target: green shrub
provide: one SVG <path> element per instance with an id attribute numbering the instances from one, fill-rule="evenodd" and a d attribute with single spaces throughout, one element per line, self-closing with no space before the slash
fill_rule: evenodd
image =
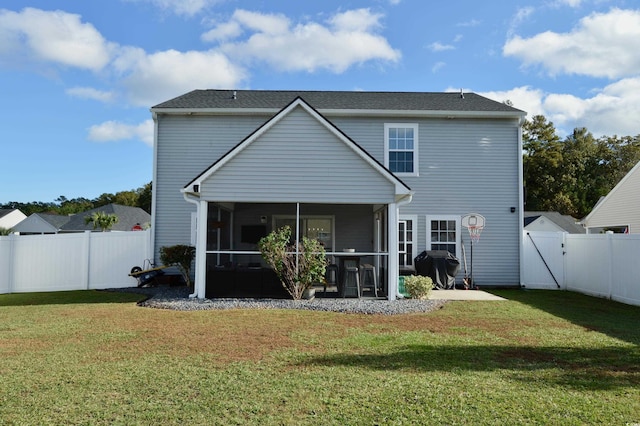
<path id="1" fill-rule="evenodd" d="M 286 226 L 272 232 L 260 240 L 258 245 L 262 255 L 266 262 L 275 272 L 284 287 L 295 301 L 301 299 L 304 291 L 312 286 L 314 282 L 322 282 L 327 264 L 324 247 L 316 240 L 303 237 L 302 243 L 298 243 L 296 257 L 296 245 L 290 243 L 291 233 L 290 227 Z"/>
<path id="2" fill-rule="evenodd" d="M 173 246 L 164 246 L 160 248 L 160 259 L 163 265 L 170 266 L 176 266 L 180 271 L 188 287 L 192 287 L 192 282 L 190 277 L 191 267 L 193 261 L 195 257 L 195 247 L 187 245 L 175 245 Z"/>
<path id="3" fill-rule="evenodd" d="M 404 276 L 404 285 L 406 290 L 409 294 L 411 298 L 416 299 L 427 299 L 432 291 L 433 285 L 433 280 L 429 277 L 417 275 L 412 275 L 410 276 Z"/>

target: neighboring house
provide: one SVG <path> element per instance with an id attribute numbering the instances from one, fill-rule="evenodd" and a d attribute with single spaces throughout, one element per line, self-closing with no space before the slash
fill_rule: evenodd
<path id="1" fill-rule="evenodd" d="M 564 232 L 575 234 L 586 234 L 585 228 L 580 225 L 578 220 L 568 215 L 562 215 L 557 212 L 544 212 L 526 211 L 524 217 L 524 229 L 530 231 Z"/>
<path id="2" fill-rule="evenodd" d="M 413 267 L 413 260 L 422 250 L 448 250 L 461 259 L 463 242 L 468 247 L 469 235 L 461 225 L 461 217 L 473 211 L 486 217 L 486 227 L 474 252 L 474 279 L 479 286 L 519 286 L 522 222 L 521 126 L 526 113 L 472 93 L 417 93 L 196 90 L 150 108 L 155 122 L 152 231 L 156 257 L 161 246 L 193 243 L 196 247 L 195 296 L 200 298 L 236 294 L 252 296 L 269 295 L 273 283 L 257 269 L 264 265 L 255 243 L 268 232 L 287 224 L 300 235 L 320 239 L 329 255 L 330 261 L 338 264 L 350 257 L 375 266 L 388 299 L 396 298 L 399 270 Z M 221 289 L 230 282 L 237 287 Z M 261 284 L 246 288 L 249 282 Z"/>
<path id="3" fill-rule="evenodd" d="M 7 229 L 12 229 L 18 224 L 28 217 L 18 209 L 0 209 L 0 228 Z"/>
<path id="4" fill-rule="evenodd" d="M 34 213 L 14 227 L 14 231 L 22 235 L 47 234 L 55 234 L 59 232 L 62 226 L 71 220 L 71 216 L 42 213 Z"/>
<path id="5" fill-rule="evenodd" d="M 118 222 L 113 225 L 110 229 L 112 231 L 131 231 L 138 227 L 144 227 L 149 225 L 151 221 L 151 216 L 141 208 L 126 206 L 115 204 L 109 204 L 104 206 L 99 207 L 71 216 L 68 222 L 61 226 L 59 230 L 60 233 L 91 231 L 100 231 L 100 229 L 94 229 L 93 223 L 86 223 L 85 218 L 90 217 L 93 213 L 100 212 L 107 214 L 115 214 L 118 218 Z"/>
<path id="6" fill-rule="evenodd" d="M 640 201 L 640 161 L 624 177 L 606 196 L 600 199 L 593 209 L 586 217 L 581 220 L 581 224 L 586 228 L 588 234 L 593 234 L 602 233 L 606 231 L 612 231 L 618 233 L 627 233 L 636 234 L 640 233 L 640 209 L 638 209 Z"/>
<path id="7" fill-rule="evenodd" d="M 110 231 L 129 231 L 143 229 L 150 226 L 151 216 L 141 208 L 126 206 L 115 204 L 110 204 L 69 216 L 39 213 L 34 213 L 13 229 L 22 235 L 43 234 L 68 233 L 90 231 L 102 231 L 99 229 L 94 229 L 93 223 L 86 223 L 85 218 L 90 216 L 96 212 L 102 212 L 106 214 L 115 214 L 118 218 L 118 222 L 111 227 Z"/>

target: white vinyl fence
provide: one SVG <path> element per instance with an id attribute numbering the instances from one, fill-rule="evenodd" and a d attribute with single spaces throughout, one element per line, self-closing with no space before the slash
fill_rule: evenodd
<path id="1" fill-rule="evenodd" d="M 90 232 L 67 234 L 19 236 L 15 235 L 0 237 L 0 293 L 56 291 L 116 288 L 136 286 L 138 280 L 128 275 L 133 266 L 143 266 L 144 260 L 152 257 L 150 230 L 134 232 Z"/>
<path id="2" fill-rule="evenodd" d="M 564 289 L 635 305 L 640 305 L 640 234 L 599 234 L 583 235 L 547 232 L 534 232 L 524 231 L 523 236 L 524 249 L 523 258 L 523 286 L 527 288 L 540 289 Z"/>

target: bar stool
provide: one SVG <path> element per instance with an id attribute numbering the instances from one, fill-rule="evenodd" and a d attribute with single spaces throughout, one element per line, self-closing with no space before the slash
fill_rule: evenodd
<path id="1" fill-rule="evenodd" d="M 365 290 L 371 291 L 373 296 L 378 297 L 377 288 L 376 270 L 374 266 L 370 264 L 366 264 L 361 267 L 360 275 L 361 274 L 360 280 L 361 284 L 361 289 L 362 295 Z"/>
<path id="2" fill-rule="evenodd" d="M 360 286 L 359 273 L 358 268 L 354 267 L 346 267 L 344 274 L 344 280 L 342 286 L 342 297 L 360 297 Z"/>
<path id="3" fill-rule="evenodd" d="M 335 286 L 339 289 L 340 288 L 338 280 L 338 266 L 334 264 L 329 264 L 326 268 L 324 284 L 324 294 L 326 296 L 327 286 Z"/>

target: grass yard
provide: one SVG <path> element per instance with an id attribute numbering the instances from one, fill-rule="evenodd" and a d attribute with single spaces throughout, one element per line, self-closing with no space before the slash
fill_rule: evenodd
<path id="1" fill-rule="evenodd" d="M 288 310 L 247 310 L 180 312 L 136 307 L 137 295 L 105 292 L 78 292 L 0 295 L 0 423 L 9 425 L 80 424 L 199 424 L 322 425 L 497 424 L 628 425 L 640 423 L 640 308 L 567 292 L 503 290 L 494 292 L 510 300 L 503 302 L 450 302 L 437 312 L 396 316 L 373 316 Z"/>

